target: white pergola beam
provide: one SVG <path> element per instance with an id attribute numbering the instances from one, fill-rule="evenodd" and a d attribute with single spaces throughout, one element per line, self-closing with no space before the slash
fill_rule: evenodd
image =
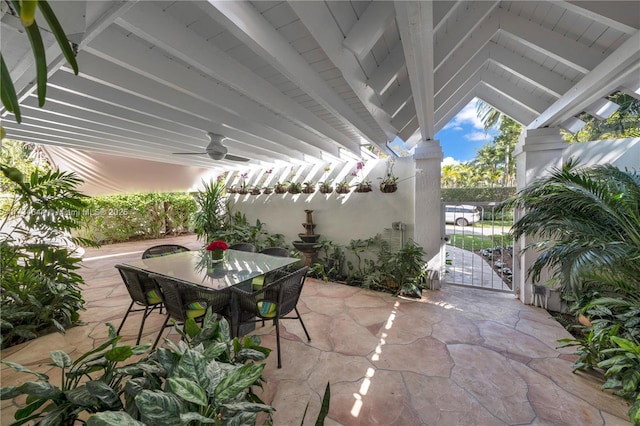
<path id="1" fill-rule="evenodd" d="M 485 19 L 498 5 L 500 1 L 478 1 L 466 2 L 456 2 L 456 14 L 462 18 L 454 24 L 450 22 L 446 28 L 439 29 L 435 34 L 436 43 L 434 53 L 434 63 L 439 64 L 447 60 L 469 36 L 477 27 L 482 25 Z"/>
<path id="2" fill-rule="evenodd" d="M 370 51 L 378 40 L 383 34 L 388 24 L 393 20 L 395 11 L 392 2 L 386 1 L 380 1 L 378 2 L 371 2 L 364 12 L 343 40 L 343 45 L 358 57 L 361 58 Z M 295 8 L 295 2 L 290 5 Z"/>
<path id="3" fill-rule="evenodd" d="M 556 97 L 560 97 L 570 89 L 572 83 L 558 74 L 542 66 L 503 47 L 493 43 L 489 43 L 487 47 L 489 58 L 493 63 L 535 86 L 547 92 Z"/>
<path id="4" fill-rule="evenodd" d="M 459 112 L 468 102 L 464 103 L 462 101 L 468 98 L 468 95 L 474 93 L 475 88 L 477 87 L 481 80 L 482 69 L 477 69 L 470 78 L 465 81 L 443 104 L 438 105 L 435 111 L 436 129 L 438 131 L 447 124 L 449 120 Z M 473 98 L 472 95 L 469 100 Z"/>
<path id="5" fill-rule="evenodd" d="M 399 109 L 403 106 L 403 104 L 411 99 L 412 93 L 411 86 L 409 82 L 405 82 L 404 84 L 396 88 L 388 97 L 383 103 L 383 107 L 389 115 L 395 115 Z"/>
<path id="6" fill-rule="evenodd" d="M 397 128 L 401 130 L 416 116 L 416 111 L 414 103 L 408 103 L 393 117 L 392 124 Z"/>
<path id="7" fill-rule="evenodd" d="M 316 158 L 320 158 L 320 151 L 310 149 L 307 145 L 274 130 L 252 123 L 247 123 L 243 120 L 222 110 L 218 110 L 215 117 L 224 121 L 228 125 L 223 126 L 206 118 L 191 114 L 183 110 L 174 109 L 173 104 L 166 104 L 145 99 L 131 93 L 121 91 L 87 79 L 84 73 L 76 77 L 63 69 L 55 74 L 50 80 L 52 87 L 104 104 L 97 109 L 107 114 L 123 116 L 130 120 L 137 120 L 141 123 L 175 134 L 189 136 L 206 140 L 202 129 L 206 129 L 229 137 L 236 140 L 241 140 L 251 145 L 270 150 L 296 158 L 302 158 L 302 153 Z M 56 94 L 56 98 L 74 105 L 86 105 L 88 101 L 75 99 L 68 95 Z M 228 126 L 241 126 L 246 132 L 240 132 Z M 97 65 L 103 67 L 110 69 L 107 65 Z M 257 137 L 252 134 L 262 136 Z"/>
<path id="8" fill-rule="evenodd" d="M 464 86 L 466 82 L 470 80 L 480 69 L 484 68 L 489 57 L 488 49 L 485 47 L 476 53 L 465 65 L 465 66 L 453 75 L 451 77 L 443 87 L 436 89 L 435 102 L 435 108 L 437 109 L 449 99 L 457 93 L 458 93 L 460 88 Z"/>
<path id="9" fill-rule="evenodd" d="M 561 34 L 543 27 L 533 22 L 506 12 L 502 10 L 500 22 L 500 30 L 503 34 L 568 66 L 571 67 L 584 74 L 589 72 L 603 60 L 605 55 L 601 51 L 596 48 L 591 48 L 583 44 L 568 38 Z"/>
<path id="10" fill-rule="evenodd" d="M 352 143 L 349 139 L 312 113 L 284 94 L 268 82 L 215 46 L 198 36 L 153 3 L 142 1 L 116 22 L 138 36 L 163 49 L 204 73 L 228 85 L 244 95 L 272 109 L 294 121 L 305 124 L 308 128 L 325 135 L 343 145 Z"/>
<path id="11" fill-rule="evenodd" d="M 186 68 L 179 63 L 168 58 L 158 49 L 149 49 L 141 44 L 133 43 L 120 33 L 108 29 L 85 50 L 91 53 L 110 61 L 143 77 L 138 90 L 140 95 L 151 98 L 163 96 L 165 94 L 156 93 L 158 84 L 175 91 L 180 93 L 179 97 L 185 97 L 185 111 L 211 111 L 211 107 L 215 106 L 235 115 L 241 114 L 245 121 L 252 121 L 267 127 L 271 127 L 322 150 L 335 153 L 339 148 L 317 135 L 289 121 L 249 99 L 241 96 L 224 85 L 214 84 L 195 70 Z M 167 97 L 166 102 L 170 103 L 174 102 L 171 97 Z"/>
<path id="12" fill-rule="evenodd" d="M 394 137 L 397 131 L 391 123 L 391 118 L 378 104 L 376 93 L 366 83 L 366 77 L 356 57 L 342 46 L 342 37 L 329 9 L 323 2 L 292 2 L 291 7 L 334 65 L 341 71 L 343 77 L 361 102 L 373 117 L 384 133 L 377 132 L 378 137 L 372 141 L 382 150 L 386 150 L 386 142 Z"/>
<path id="13" fill-rule="evenodd" d="M 104 13 L 100 17 L 90 24 L 84 33 L 82 41 L 78 45 L 78 50 L 82 49 L 120 16 L 128 11 L 138 0 L 131 0 L 133 1 L 115 3 Z M 35 65 L 33 58 L 30 48 L 24 60 L 28 66 L 22 66 L 22 71 L 19 76 L 12 76 L 15 89 L 19 101 L 25 99 L 38 88 L 35 82 L 36 76 Z M 47 59 L 47 69 L 49 77 L 56 72 L 66 61 L 55 39 L 46 26 L 47 31 L 41 31 L 45 45 L 45 55 Z M 65 15 L 66 8 L 77 8 L 80 2 L 52 2 L 52 8 L 59 14 Z M 41 19 L 40 25 L 46 25 L 46 21 Z"/>
<path id="14" fill-rule="evenodd" d="M 507 98 L 514 103 L 525 109 L 529 110 L 533 114 L 537 116 L 549 107 L 550 105 L 547 101 L 531 94 L 531 92 L 515 85 L 510 80 L 506 79 L 502 76 L 498 77 L 495 73 L 485 70 L 482 75 L 482 81 L 488 86 Z"/>
<path id="15" fill-rule="evenodd" d="M 531 122 L 536 118 L 537 114 L 526 108 L 516 103 L 491 87 L 482 82 L 476 87 L 476 96 L 521 124 L 526 125 Z"/>
<path id="16" fill-rule="evenodd" d="M 389 54 L 380 65 L 372 74 L 367 83 L 374 91 L 380 94 L 386 91 L 404 65 L 404 54 L 401 42 L 393 48 Z"/>
<path id="17" fill-rule="evenodd" d="M 632 76 L 637 75 L 640 69 L 640 30 L 626 40 L 623 44 L 576 84 L 564 95 L 539 116 L 536 120 L 529 124 L 527 128 L 534 129 L 547 126 L 549 127 L 557 125 L 572 116 L 577 115 L 599 98 L 609 94 Z"/>
<path id="18" fill-rule="evenodd" d="M 640 13 L 638 3 L 634 1 L 572 1 L 559 1 L 559 5 L 573 12 L 606 25 L 619 31 L 628 34 L 632 34 L 640 29 Z"/>
<path id="19" fill-rule="evenodd" d="M 363 138 L 344 147 L 359 156 L 360 143 L 378 143 L 385 138 L 380 132 L 371 128 L 333 89 L 325 80 L 320 77 L 298 52 L 294 50 L 286 40 L 248 3 L 219 1 L 209 0 L 209 4 L 214 7 L 203 7 L 203 11 L 213 18 L 267 62 L 278 70 L 307 94 L 346 124 L 351 127 Z"/>
<path id="20" fill-rule="evenodd" d="M 585 112 L 589 113 L 591 115 L 599 120 L 605 120 L 611 116 L 620 106 L 615 103 L 603 98 L 600 98 L 585 108 Z"/>
<path id="21" fill-rule="evenodd" d="M 416 1 L 408 2 L 395 2 L 397 21 L 401 36 L 417 116 L 423 140 L 433 140 L 435 136 L 434 101 L 434 63 L 433 54 L 434 48 L 433 3 Z"/>

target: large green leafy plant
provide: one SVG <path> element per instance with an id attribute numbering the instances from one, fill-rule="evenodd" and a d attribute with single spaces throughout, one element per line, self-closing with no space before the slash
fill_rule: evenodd
<path id="1" fill-rule="evenodd" d="M 194 225 L 198 238 L 206 242 L 212 241 L 216 239 L 224 227 L 225 221 L 225 197 L 226 191 L 225 184 L 223 179 L 217 179 L 216 181 L 202 182 L 203 189 L 196 193 L 195 198 L 197 205 L 197 210 L 193 216 Z"/>
<path id="2" fill-rule="evenodd" d="M 81 181 L 75 174 L 57 171 L 34 170 L 26 179 L 18 169 L 0 165 L 4 174 L 12 183 L 8 189 L 12 192 L 5 215 L 0 224 L 0 284 L 3 290 L 0 294 L 2 341 L 3 348 L 21 342 L 53 329 L 61 331 L 78 321 L 80 311 L 84 305 L 80 289 L 84 279 L 76 272 L 80 258 L 73 256 L 73 246 L 94 246 L 90 240 L 74 237 L 70 234 L 79 226 L 79 213 L 85 206 L 85 196 L 75 188 Z"/>
<path id="3" fill-rule="evenodd" d="M 508 203 L 508 207 L 518 207 L 526 212 L 513 226 L 512 233 L 516 239 L 526 235 L 532 240 L 525 250 L 538 250 L 540 255 L 527 272 L 537 281 L 544 269 L 549 268 L 553 274 L 551 282 L 560 286 L 564 295 L 574 302 L 574 310 L 591 318 L 593 324 L 583 337 L 573 340 L 564 340 L 567 344 L 577 346 L 578 361 L 573 365 L 575 369 L 603 369 L 608 378 L 603 388 L 616 388 L 619 395 L 636 402 L 629 414 L 638 425 L 640 382 L 640 371 L 637 367 L 637 347 L 640 343 L 640 176 L 636 171 L 622 171 L 611 165 L 602 165 L 586 168 L 581 167 L 569 160 L 562 168 L 553 170 L 549 177 L 537 181 L 523 190 Z M 624 358 L 626 364 L 618 363 Z"/>

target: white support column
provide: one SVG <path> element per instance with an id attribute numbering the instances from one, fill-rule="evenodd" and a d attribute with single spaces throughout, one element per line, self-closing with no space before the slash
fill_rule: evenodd
<path id="1" fill-rule="evenodd" d="M 444 155 L 439 141 L 435 140 L 419 141 L 416 146 L 414 156 L 416 171 L 422 169 L 422 173 L 417 172 L 415 180 L 414 215 L 415 220 L 414 235 L 414 241 L 424 248 L 429 268 L 439 270 L 441 265 L 441 248 L 444 243 L 442 233 L 444 232 L 441 219 L 442 212 L 441 203 L 441 163 Z"/>
<path id="2" fill-rule="evenodd" d="M 516 160 L 516 186 L 519 191 L 534 181 L 548 175 L 551 168 L 562 166 L 562 154 L 569 144 L 565 142 L 559 128 L 540 128 L 538 129 L 525 129 L 520 136 L 514 152 L 514 156 Z M 515 242 L 514 248 L 514 284 L 519 288 L 521 301 L 526 304 L 533 304 L 532 281 L 527 276 L 527 270 L 538 257 L 537 253 L 530 250 L 525 253 L 521 252 L 525 246 L 533 241 L 531 237 L 526 236 Z M 541 283 L 551 277 L 543 272 L 541 276 Z M 518 211 L 515 218 L 516 220 L 521 216 L 522 212 Z M 549 306 L 550 310 L 555 307 Z"/>

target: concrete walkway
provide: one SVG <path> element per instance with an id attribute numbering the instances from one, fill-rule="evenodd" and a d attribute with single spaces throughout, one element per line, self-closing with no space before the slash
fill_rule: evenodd
<path id="1" fill-rule="evenodd" d="M 326 382 L 331 383 L 331 401 L 328 425 L 628 425 L 626 401 L 599 390 L 601 382 L 594 377 L 571 373 L 571 349 L 556 349 L 556 340 L 570 335 L 542 309 L 521 304 L 513 295 L 452 286 L 436 291 L 424 291 L 422 300 L 407 300 L 353 287 L 307 279 L 299 307 L 312 338 L 308 344 L 298 321 L 283 321 L 283 369 L 277 369 L 275 352 L 269 357 L 264 373 L 267 383 L 259 395 L 277 409 L 273 419 L 275 425 L 299 425 L 306 403 L 310 403 L 306 424 L 314 424 Z M 139 258 L 143 249 L 155 243 L 144 241 L 87 250 L 82 273 L 87 283 L 84 294 L 88 304 L 82 318 L 86 325 L 71 329 L 64 335 L 52 334 L 1 352 L 3 360 L 21 363 L 42 372 L 53 369 L 46 366 L 49 350 L 64 349 L 74 358 L 105 339 L 107 320 L 118 325 L 130 300 L 113 264 Z M 24 405 L 24 400 L 2 402 L 1 425 L 9 424 L 17 405 Z M 159 315 L 151 315 L 145 329 L 144 342 L 152 342 L 162 321 Z M 275 349 L 275 329 L 269 324 L 256 330 L 265 346 Z M 16 373 L 2 366 L 2 386 L 7 386 L 32 377 Z M 134 342 L 140 317 L 132 316 L 123 330 L 124 342 Z M 162 240 L 176 242 L 195 248 L 199 245 L 192 236 Z M 178 338 L 174 331 L 170 339 Z"/>

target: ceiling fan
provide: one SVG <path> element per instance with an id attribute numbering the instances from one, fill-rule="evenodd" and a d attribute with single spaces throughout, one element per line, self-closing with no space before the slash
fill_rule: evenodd
<path id="1" fill-rule="evenodd" d="M 244 162 L 250 161 L 249 158 L 228 154 L 228 148 L 221 143 L 227 138 L 225 136 L 208 131 L 207 136 L 209 137 L 210 141 L 204 152 L 178 152 L 172 154 L 179 155 L 207 155 L 214 160 L 220 160 L 227 159 L 225 160 Z"/>

